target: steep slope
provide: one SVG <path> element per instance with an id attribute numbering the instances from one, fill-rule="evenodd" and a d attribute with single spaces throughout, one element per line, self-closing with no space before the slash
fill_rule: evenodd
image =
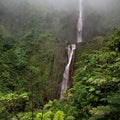
<path id="1" fill-rule="evenodd" d="M 57 111 L 60 111 L 59 116 L 64 116 L 62 120 L 114 120 L 118 120 L 120 117 L 120 110 L 119 112 L 120 106 L 120 56 L 120 29 L 118 28 L 119 29 L 115 29 L 113 33 L 109 35 L 110 36 L 106 38 L 100 37 L 93 41 L 95 42 L 91 42 L 87 43 L 83 43 L 79 46 L 78 46 L 76 54 L 76 59 L 73 78 L 74 82 L 73 87 L 66 93 L 67 99 L 63 101 L 54 100 L 45 105 L 43 110 L 45 111 L 44 115 L 49 112 L 50 112 L 51 110 L 52 114 L 56 114 Z M 81 46 L 84 46 L 84 51 L 80 52 Z"/>

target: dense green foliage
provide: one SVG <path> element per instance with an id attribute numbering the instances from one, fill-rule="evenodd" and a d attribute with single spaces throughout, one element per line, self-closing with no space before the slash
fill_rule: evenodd
<path id="1" fill-rule="evenodd" d="M 20 38 L 12 34 L 8 31 L 6 29 L 4 26 L 0 26 L 0 80 L 0 107 L 1 105 L 0 114 L 0 119 L 8 119 L 20 112 L 29 111 L 33 111 L 34 107 L 36 109 L 42 107 L 42 105 L 46 103 L 49 99 L 58 98 L 59 94 L 59 83 L 61 82 L 62 76 L 63 63 L 62 59 L 64 58 L 64 53 L 63 44 L 59 41 L 53 35 L 49 34 L 41 34 L 37 37 L 33 35 L 33 31 L 25 33 L 25 35 Z M 23 98 L 24 93 L 27 93 L 26 98 L 27 96 L 27 100 L 24 96 Z M 58 55 L 61 53 L 61 56 Z M 5 116 L 6 113 L 6 118 Z"/>
<path id="2" fill-rule="evenodd" d="M 67 44 L 70 43 L 75 42 L 76 37 L 76 26 L 78 15 L 77 0 L 67 1 L 65 7 L 63 2 L 57 9 L 57 2 L 52 6 L 51 2 L 48 4 L 45 3 L 51 0 L 38 0 L 40 4 L 32 4 L 31 0 L 1 0 L 0 3 L 0 120 L 119 120 L 120 118 L 120 28 L 115 29 L 114 32 L 107 37 L 97 37 L 89 41 L 77 45 L 74 67 L 73 84 L 72 88 L 65 93 L 66 99 L 62 101 L 58 100 L 60 93 L 60 84 L 62 79 L 64 68 L 66 63 L 65 54 Z M 85 1 L 84 6 L 88 9 L 84 9 L 85 16 L 84 17 L 84 35 L 87 40 L 97 35 L 102 35 L 110 31 L 111 27 L 119 25 L 119 0 L 110 5 L 108 12 L 106 9 L 94 10 L 97 5 L 92 8 L 89 4 L 89 0 Z M 112 4 L 115 9 L 111 9 Z M 106 0 L 111 2 L 114 0 Z"/>
<path id="3" fill-rule="evenodd" d="M 65 120 L 119 120 L 120 118 L 120 73 L 120 49 L 119 51 L 120 45 L 120 29 L 118 28 L 119 29 L 115 29 L 113 33 L 103 40 L 103 38 L 99 37 L 97 38 L 99 42 L 101 40 L 103 46 L 101 48 L 94 48 L 95 50 L 90 50 L 90 48 L 89 48 L 81 54 L 81 52 L 77 50 L 77 56 L 75 66 L 75 72 L 73 78 L 74 81 L 73 86 L 70 90 L 68 90 L 67 96 L 68 96 L 65 101 L 59 101 L 55 100 L 50 102 L 44 106 L 44 111 L 51 111 L 55 114 L 56 111 L 60 110 L 64 112 L 65 116 Z M 89 45 L 93 48 L 93 43 Z M 86 46 L 85 44 L 83 45 L 82 43 L 82 46 Z"/>
<path id="4" fill-rule="evenodd" d="M 74 85 L 72 89 L 71 88 L 72 95 L 71 99 L 79 110 L 80 110 L 80 113 L 78 113 L 78 117 L 77 119 L 81 118 L 87 120 L 88 118 L 91 120 L 103 119 L 107 120 L 112 119 L 118 120 L 120 117 L 120 111 L 119 113 L 120 105 L 120 73 L 120 50 L 119 52 L 120 44 L 120 29 L 116 29 L 107 39 L 108 39 L 105 43 L 106 45 L 102 48 L 103 49 L 98 51 L 94 51 L 88 54 L 83 54 L 80 58 L 80 62 L 76 63 L 78 69 L 75 71 L 74 78 Z"/>

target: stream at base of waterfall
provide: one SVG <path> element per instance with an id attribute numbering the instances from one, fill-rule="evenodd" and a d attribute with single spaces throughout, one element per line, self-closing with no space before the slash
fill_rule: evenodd
<path id="1" fill-rule="evenodd" d="M 65 99 L 64 93 L 65 94 L 68 88 L 68 84 L 70 79 L 70 69 L 73 58 L 74 53 L 76 48 L 76 44 L 69 44 L 67 48 L 68 55 L 67 53 L 68 57 L 68 62 L 65 68 L 65 70 L 63 74 L 63 78 L 61 86 L 61 90 L 60 97 L 61 101 L 63 99 Z M 79 43 L 83 41 L 82 37 L 83 25 L 83 14 L 82 16 L 83 12 L 82 3 L 83 0 L 79 0 L 79 16 L 77 26 L 77 43 Z"/>

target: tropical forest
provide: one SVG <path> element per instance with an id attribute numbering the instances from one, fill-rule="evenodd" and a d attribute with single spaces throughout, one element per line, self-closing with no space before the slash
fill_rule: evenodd
<path id="1" fill-rule="evenodd" d="M 0 0 L 0 120 L 120 120 L 120 0 Z"/>

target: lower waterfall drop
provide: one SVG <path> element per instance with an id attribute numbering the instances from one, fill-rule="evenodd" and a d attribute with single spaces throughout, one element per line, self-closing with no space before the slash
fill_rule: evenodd
<path id="1" fill-rule="evenodd" d="M 67 50 L 68 48 L 68 62 L 65 68 L 64 74 L 63 75 L 63 79 L 61 87 L 61 93 L 60 98 L 61 100 L 64 99 L 64 95 L 63 94 L 67 91 L 69 79 L 70 67 L 74 53 L 75 48 L 76 50 L 76 45 L 74 44 L 70 44 L 72 45 L 68 45 Z"/>

